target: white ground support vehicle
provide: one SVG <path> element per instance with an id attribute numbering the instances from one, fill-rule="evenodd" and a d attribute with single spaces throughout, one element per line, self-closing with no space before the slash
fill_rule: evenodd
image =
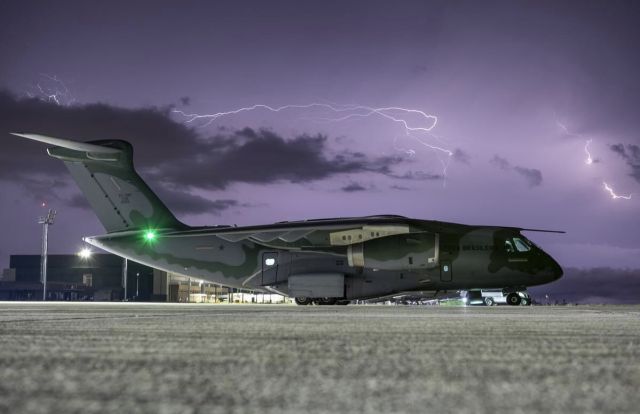
<path id="1" fill-rule="evenodd" d="M 500 289 L 493 289 L 489 290 L 478 290 L 466 291 L 460 292 L 465 305 L 483 305 L 490 306 L 507 304 L 514 306 L 522 305 L 525 306 L 531 305 L 531 298 L 526 291 L 511 292 L 507 293 Z"/>

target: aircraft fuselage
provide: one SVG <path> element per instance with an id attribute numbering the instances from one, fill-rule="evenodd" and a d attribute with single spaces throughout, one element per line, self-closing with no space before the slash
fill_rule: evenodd
<path id="1" fill-rule="evenodd" d="M 231 287 L 274 291 L 293 296 L 316 293 L 347 300 L 384 296 L 405 291 L 441 291 L 498 288 L 520 289 L 553 281 L 562 276 L 562 270 L 555 260 L 523 236 L 518 229 L 506 227 L 469 226 L 459 224 L 409 219 L 397 216 L 376 216 L 370 217 L 293 222 L 251 227 L 211 227 L 179 231 L 154 229 L 154 240 L 145 239 L 145 231 L 128 231 L 86 238 L 93 245 L 130 259 L 165 271 L 189 276 Z"/>

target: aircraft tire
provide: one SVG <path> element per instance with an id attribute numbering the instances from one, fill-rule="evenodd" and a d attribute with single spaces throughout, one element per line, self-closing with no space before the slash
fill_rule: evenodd
<path id="1" fill-rule="evenodd" d="M 488 306 L 493 306 L 495 303 L 493 299 L 494 298 L 488 297 L 487 296 L 484 300 L 485 305 Z"/>
<path id="2" fill-rule="evenodd" d="M 304 305 L 309 305 L 312 303 L 312 299 L 307 297 L 296 297 L 294 300 L 297 305 L 306 306 Z"/>
<path id="3" fill-rule="evenodd" d="M 337 299 L 335 298 L 317 298 L 313 301 L 318 305 L 335 305 L 337 301 Z"/>
<path id="4" fill-rule="evenodd" d="M 516 292 L 512 292 L 507 295 L 507 303 L 512 306 L 517 306 L 521 304 L 521 299 L 520 295 Z"/>
<path id="5" fill-rule="evenodd" d="M 521 305 L 524 306 L 531 306 L 531 300 L 526 298 L 522 298 L 521 301 Z"/>

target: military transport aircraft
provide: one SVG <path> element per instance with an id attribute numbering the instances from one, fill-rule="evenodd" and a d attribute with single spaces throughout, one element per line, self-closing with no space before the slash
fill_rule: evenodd
<path id="1" fill-rule="evenodd" d="M 180 222 L 137 174 L 133 165 L 133 148 L 128 142 L 117 140 L 79 142 L 33 134 L 14 135 L 49 144 L 48 154 L 63 161 L 107 231 L 105 235 L 86 237 L 85 241 L 104 250 L 157 269 L 198 278 L 231 287 L 270 291 L 293 297 L 298 304 L 345 304 L 352 299 L 363 299 L 413 291 L 449 292 L 458 290 L 503 288 L 510 304 L 517 305 L 521 301 L 517 291 L 556 280 L 564 273 L 554 259 L 522 235 L 521 231 L 547 231 L 511 227 L 481 226 L 413 219 L 395 215 L 315 219 L 242 227 L 223 226 L 191 227 Z"/>

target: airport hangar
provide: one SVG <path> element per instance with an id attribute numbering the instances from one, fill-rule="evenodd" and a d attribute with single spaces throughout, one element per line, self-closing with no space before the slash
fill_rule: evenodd
<path id="1" fill-rule="evenodd" d="M 220 303 L 281 303 L 290 300 L 279 295 L 256 293 L 250 290 L 244 290 L 226 287 L 205 281 L 159 270 L 131 261 L 126 261 L 121 257 L 111 254 L 94 254 L 89 257 L 78 255 L 48 255 L 47 274 L 47 301 L 116 301 L 163 302 Z M 41 255 L 10 255 L 10 268 L 4 269 L 0 278 L 0 300 L 42 300 L 43 288 L 41 277 Z M 124 284 L 126 272 L 126 290 Z"/>

